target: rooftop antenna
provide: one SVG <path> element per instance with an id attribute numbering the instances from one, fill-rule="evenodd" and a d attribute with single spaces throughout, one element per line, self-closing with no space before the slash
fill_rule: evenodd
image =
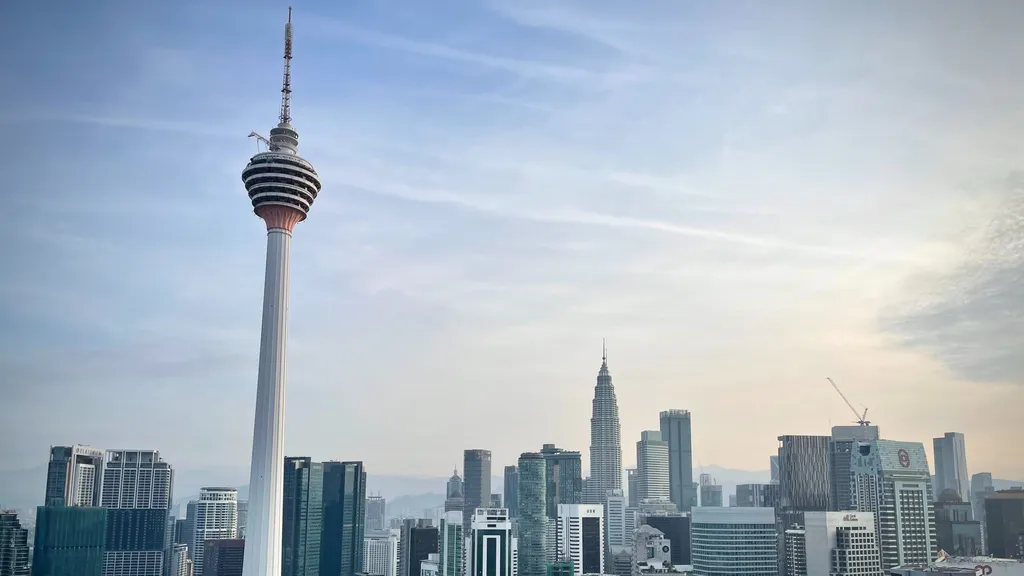
<path id="1" fill-rule="evenodd" d="M 290 81 L 290 64 L 292 57 L 292 26 L 291 19 L 292 7 L 288 8 L 288 20 L 285 27 L 285 40 L 284 63 L 281 111 L 279 117 L 281 124 L 290 124 L 290 96 L 291 92 Z"/>
<path id="2" fill-rule="evenodd" d="M 602 338 L 602 357 L 603 363 L 606 363 L 607 359 L 607 355 L 606 342 L 604 338 Z"/>

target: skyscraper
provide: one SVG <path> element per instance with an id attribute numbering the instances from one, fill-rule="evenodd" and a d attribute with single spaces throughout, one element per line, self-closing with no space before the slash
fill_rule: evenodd
<path id="1" fill-rule="evenodd" d="M 222 487 L 205 487 L 200 490 L 199 500 L 189 502 L 187 506 L 188 526 L 188 552 L 193 563 L 194 576 L 203 576 L 205 547 L 205 543 L 210 540 L 237 538 L 237 489 Z"/>
<path id="2" fill-rule="evenodd" d="M 0 510 L 0 576 L 29 576 L 30 572 L 29 558 L 28 531 L 21 524 L 16 512 L 12 510 Z"/>
<path id="3" fill-rule="evenodd" d="M 364 540 L 364 555 L 363 572 L 369 576 L 398 576 L 398 555 L 400 530 L 390 529 L 384 532 L 368 533 Z M 459 526 L 461 531 L 461 519 Z"/>
<path id="4" fill-rule="evenodd" d="M 916 564 L 925 565 L 935 559 L 937 544 L 930 476 L 925 449 L 922 443 L 877 440 L 869 443 L 862 443 L 852 455 L 853 496 L 856 512 L 873 512 L 876 532 L 878 538 L 882 569 L 887 570 L 898 565 Z"/>
<path id="5" fill-rule="evenodd" d="M 580 453 L 576 451 L 569 451 L 558 448 L 553 444 L 544 444 L 540 453 L 545 457 L 546 467 L 546 506 L 548 517 L 552 519 L 558 518 L 558 504 L 577 504 L 582 502 L 583 492 L 581 457 Z"/>
<path id="6" fill-rule="evenodd" d="M 464 476 L 463 480 L 464 490 L 463 494 L 464 500 L 464 533 L 468 534 L 473 511 L 479 507 L 485 507 L 489 504 L 491 491 L 491 451 L 481 449 L 466 449 L 464 453 Z"/>
<path id="7" fill-rule="evenodd" d="M 994 492 L 993 478 L 991 473 L 984 472 L 974 474 L 971 479 L 971 486 L 972 498 L 971 500 L 974 518 L 981 523 L 982 535 L 982 542 L 983 550 L 987 551 L 986 516 L 984 500 L 987 495 Z"/>
<path id="8" fill-rule="evenodd" d="M 470 545 L 467 565 L 469 574 L 473 576 L 512 576 L 512 523 L 505 508 L 477 508 L 471 519 Z"/>
<path id="9" fill-rule="evenodd" d="M 438 550 L 439 558 L 439 576 L 463 576 L 464 572 L 465 548 L 466 539 L 463 530 L 463 510 L 446 512 L 440 521 Z"/>
<path id="10" fill-rule="evenodd" d="M 697 576 L 708 576 L 718 574 L 727 574 L 737 576 L 778 576 L 778 548 L 774 509 L 768 508 L 745 508 L 701 507 L 692 509 L 691 541 L 693 574 Z"/>
<path id="11" fill-rule="evenodd" d="M 829 467 L 829 449 L 831 437 L 827 436 L 800 436 L 788 435 L 779 437 L 780 505 L 783 510 L 804 511 L 827 511 L 832 509 L 831 486 Z"/>
<path id="12" fill-rule="evenodd" d="M 107 513 L 106 508 L 92 507 L 40 506 L 37 510 L 31 574 L 35 576 L 60 576 L 74 574 L 78 576 L 103 576 Z"/>
<path id="13" fill-rule="evenodd" d="M 965 439 L 963 433 L 951 432 L 946 432 L 943 437 L 933 439 L 935 474 L 934 496 L 938 498 L 945 490 L 954 490 L 960 497 L 963 502 L 971 502 L 971 496 L 966 456 Z"/>
<path id="14" fill-rule="evenodd" d="M 668 443 L 663 440 L 660 431 L 642 431 L 640 440 L 636 444 L 638 502 L 643 502 L 649 500 L 670 500 L 670 448 Z"/>
<path id="15" fill-rule="evenodd" d="M 668 444 L 669 453 L 668 457 L 670 498 L 680 511 L 689 511 L 696 503 L 696 494 L 693 489 L 692 448 L 691 419 L 690 412 L 686 410 L 668 410 L 660 413 L 660 430 L 662 439 Z"/>
<path id="16" fill-rule="evenodd" d="M 386 515 L 386 501 L 383 497 L 379 496 L 368 496 L 366 500 L 366 520 L 365 529 L 366 533 L 381 532 L 387 528 Z"/>
<path id="17" fill-rule="evenodd" d="M 320 554 L 319 576 L 353 576 L 362 569 L 363 561 L 366 474 L 362 462 L 356 461 L 338 462 L 332 461 L 323 463 L 323 509 Z"/>
<path id="18" fill-rule="evenodd" d="M 608 493 L 604 507 L 604 520 L 605 574 L 615 574 L 614 560 L 616 555 L 632 547 L 632 533 L 627 534 L 626 523 L 626 516 L 627 500 L 620 490 L 613 490 Z"/>
<path id="19" fill-rule="evenodd" d="M 626 493 L 628 506 L 632 508 L 637 508 L 639 502 L 637 497 L 638 493 L 638 488 L 637 484 L 638 476 L 638 471 L 636 467 L 626 469 L 627 483 L 627 488 Z"/>
<path id="20" fill-rule="evenodd" d="M 290 65 L 292 54 L 292 34 L 290 9 L 285 31 L 284 70 L 279 124 L 271 130 L 269 140 L 259 137 L 269 149 L 252 157 L 241 175 L 255 213 L 265 221 L 267 229 L 267 249 L 261 338 L 249 491 L 249 505 L 244 576 L 280 576 L 281 562 L 284 447 L 283 442 L 290 242 L 294 226 L 305 218 L 321 187 L 320 179 L 312 165 L 297 154 L 298 134 L 291 124 L 290 99 L 291 92 Z"/>
<path id="21" fill-rule="evenodd" d="M 986 496 L 984 503 L 986 512 L 986 532 L 989 555 L 1004 558 L 1015 558 L 1024 560 L 1024 550 L 1021 550 L 1021 536 L 1024 532 L 1024 489 L 1017 488 L 1008 490 L 1000 490 Z"/>
<path id="22" fill-rule="evenodd" d="M 53 506 L 63 505 L 70 506 L 100 506 L 101 483 L 104 453 L 102 450 L 82 445 L 72 446 L 53 446 L 50 450 L 50 458 L 47 470 L 47 478 L 45 490 L 44 505 Z"/>
<path id="23" fill-rule="evenodd" d="M 879 576 L 882 572 L 873 516 L 869 513 L 831 512 L 806 512 L 804 526 L 785 530 L 785 546 L 790 575 Z"/>
<path id="24" fill-rule="evenodd" d="M 402 576 L 420 576 L 420 563 L 430 555 L 438 553 L 439 537 L 438 528 L 431 526 L 429 520 L 421 519 L 404 519 L 399 545 L 399 571 Z"/>
<path id="25" fill-rule="evenodd" d="M 244 560 L 244 540 L 236 538 L 234 539 L 219 539 L 208 542 L 205 550 L 204 569 L 205 576 L 242 576 Z"/>
<path id="26" fill-rule="evenodd" d="M 518 502 L 518 470 L 516 466 L 504 466 L 504 504 L 509 513 L 510 518 L 516 519 L 519 515 Z"/>
<path id="27" fill-rule="evenodd" d="M 523 453 L 519 459 L 518 506 L 519 504 L 518 564 L 519 576 L 544 576 L 548 554 L 547 528 L 549 519 L 546 513 L 546 465 L 544 457 L 537 453 Z"/>
<path id="28" fill-rule="evenodd" d="M 446 497 L 451 497 L 456 494 L 463 494 L 464 490 L 464 482 L 462 478 L 458 473 L 457 470 L 453 470 L 453 474 L 449 479 L 446 486 Z"/>
<path id="29" fill-rule="evenodd" d="M 587 485 L 587 494 L 584 499 L 585 503 L 599 504 L 603 503 L 608 491 L 622 488 L 621 430 L 616 396 L 607 364 L 607 355 L 605 350 L 602 357 L 602 363 L 597 379 L 592 407 L 590 458 L 590 475 Z"/>
<path id="30" fill-rule="evenodd" d="M 168 526 L 173 488 L 173 472 L 169 464 L 161 459 L 158 451 L 111 450 L 106 453 L 106 464 L 104 469 L 101 503 L 107 509 L 106 520 L 107 526 L 104 559 L 104 576 L 148 576 L 161 573 L 165 561 L 164 553 L 169 543 Z"/>
<path id="31" fill-rule="evenodd" d="M 604 511 L 602 505 L 585 504 L 561 504 L 558 509 L 557 528 L 557 550 L 556 557 L 559 561 L 566 560 L 573 562 L 576 574 L 602 574 L 605 566 L 604 527 Z"/>
<path id="32" fill-rule="evenodd" d="M 320 550 L 322 530 L 324 468 L 322 463 L 314 462 L 308 457 L 287 457 L 284 464 L 283 490 L 284 498 L 282 512 L 283 523 L 282 530 L 282 576 L 317 576 L 319 572 Z"/>
<path id="33" fill-rule="evenodd" d="M 856 450 L 861 442 L 868 442 L 880 439 L 878 426 L 860 425 L 856 426 L 833 426 L 829 448 L 829 463 L 830 489 L 832 493 L 832 509 L 841 511 L 853 509 L 851 490 L 851 468 L 852 462 L 851 453 Z"/>

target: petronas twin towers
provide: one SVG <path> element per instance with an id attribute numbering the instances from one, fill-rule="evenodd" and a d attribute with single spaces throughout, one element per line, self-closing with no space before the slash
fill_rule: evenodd
<path id="1" fill-rule="evenodd" d="M 590 457 L 590 476 L 587 482 L 584 498 L 586 504 L 604 504 L 608 490 L 622 490 L 622 480 L 621 434 L 617 401 L 607 363 L 606 349 L 603 354 L 601 367 L 597 379 L 592 407 Z"/>

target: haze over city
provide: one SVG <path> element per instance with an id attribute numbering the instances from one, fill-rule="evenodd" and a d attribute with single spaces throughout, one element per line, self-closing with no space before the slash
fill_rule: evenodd
<path id="1" fill-rule="evenodd" d="M 292 246 L 286 454 L 364 461 L 369 474 L 445 475 L 461 464 L 463 448 L 490 448 L 498 466 L 548 442 L 586 453 L 594 385 L 606 337 L 628 466 L 640 430 L 657 428 L 659 409 L 682 408 L 693 413 L 693 463 L 763 471 L 780 434 L 822 434 L 855 418 L 825 379 L 831 376 L 887 437 L 925 443 L 951 429 L 965 434 L 971 471 L 990 471 L 998 478 L 1024 478 L 1020 412 L 1024 397 L 1024 113 L 1024 52 L 1016 34 L 1024 6 L 1010 0 L 987 3 L 983 12 L 955 2 L 825 4 L 544 2 L 295 3 L 303 34 L 296 46 L 293 122 L 323 181 L 323 192 Z M 251 452 L 265 246 L 265 225 L 251 213 L 239 173 L 257 146 L 246 134 L 273 125 L 278 107 L 281 3 L 188 2 L 171 4 L 69 3 L 57 12 L 26 2 L 0 24 L 9 59 L 0 121 L 8 134 L 0 253 L 0 361 L 4 470 L 39 466 L 53 443 L 157 449 L 178 469 L 248 465 Z"/>

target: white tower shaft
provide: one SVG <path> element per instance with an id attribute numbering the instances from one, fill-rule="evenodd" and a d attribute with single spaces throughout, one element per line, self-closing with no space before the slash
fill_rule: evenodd
<path id="1" fill-rule="evenodd" d="M 289 259 L 291 232 L 277 227 L 268 229 L 265 285 L 250 482 L 249 506 L 245 545 L 243 576 L 280 576 L 281 562 L 284 451 L 283 440 L 285 405 L 286 345 L 289 272 Z"/>

